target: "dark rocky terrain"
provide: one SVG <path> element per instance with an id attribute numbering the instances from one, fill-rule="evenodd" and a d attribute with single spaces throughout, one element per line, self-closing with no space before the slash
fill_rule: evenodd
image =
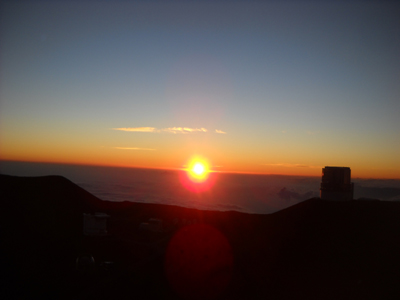
<path id="1" fill-rule="evenodd" d="M 2 274 L 1 299 L 41 298 L 56 299 L 270 299 L 400 299 L 400 202 L 368 201 L 357 200 L 345 202 L 324 201 L 311 199 L 271 215 L 246 214 L 232 211 L 228 212 L 204 211 L 173 206 L 153 204 L 102 201 L 63 177 L 53 176 L 25 178 L 0 175 L 0 196 L 1 270 Z M 83 213 L 103 212 L 111 216 L 108 222 L 109 235 L 104 237 L 83 236 Z M 163 229 L 160 233 L 140 230 L 140 224 L 151 218 L 163 219 Z M 95 263 L 83 268 L 76 268 L 76 258 L 86 256 L 93 256 Z"/>

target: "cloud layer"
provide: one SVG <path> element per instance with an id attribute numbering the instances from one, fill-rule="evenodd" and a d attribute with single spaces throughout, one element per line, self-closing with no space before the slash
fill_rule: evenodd
<path id="1" fill-rule="evenodd" d="M 190 133 L 203 132 L 207 132 L 209 131 L 205 128 L 199 128 L 179 127 L 173 127 L 158 129 L 154 127 L 137 127 L 133 128 L 111 128 L 114 130 L 130 132 L 143 132 L 160 133 L 164 132 L 176 134 L 179 133 L 186 134 Z M 215 132 L 218 133 L 222 134 L 226 134 L 226 132 L 219 130 L 216 129 Z"/>
<path id="2" fill-rule="evenodd" d="M 285 187 L 281 189 L 277 194 L 280 199 L 285 199 L 283 200 L 289 201 L 293 199 L 295 200 L 302 201 L 315 197 L 317 197 L 319 196 L 318 192 L 314 191 L 309 191 L 305 193 L 301 193 L 297 192 L 293 189 L 288 189 Z"/>

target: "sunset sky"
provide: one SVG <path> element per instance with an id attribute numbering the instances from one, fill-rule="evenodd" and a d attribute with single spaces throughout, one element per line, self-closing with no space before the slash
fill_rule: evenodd
<path id="1" fill-rule="evenodd" d="M 1 2 L 0 56 L 0 160 L 11 160 L 163 168 L 183 168 L 194 155 L 206 158 L 212 170 L 257 173 L 319 176 L 323 166 L 349 166 L 353 177 L 400 178 L 400 3 L 379 1 L 251 2 L 233 1 L 149 1 L 109 1 L 15 2 Z"/>

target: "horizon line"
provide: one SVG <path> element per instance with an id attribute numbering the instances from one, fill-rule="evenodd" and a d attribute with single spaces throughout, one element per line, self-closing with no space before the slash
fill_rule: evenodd
<path id="1" fill-rule="evenodd" d="M 0 158 L 0 162 L 4 161 L 5 162 L 30 163 L 55 164 L 64 165 L 98 167 L 120 168 L 143 169 L 171 171 L 186 171 L 185 167 L 153 167 L 135 166 L 117 165 L 95 164 L 90 163 L 68 162 L 46 161 L 22 160 L 8 159 L 4 159 Z M 266 173 L 256 172 L 234 171 L 230 171 L 210 170 L 209 172 L 213 173 L 236 174 L 248 175 L 271 176 L 277 176 L 300 177 L 322 177 L 318 175 L 302 175 L 286 174 Z M 400 178 L 386 177 L 362 177 L 358 176 L 356 177 L 352 177 L 352 179 L 361 179 L 366 180 L 370 179 L 375 180 L 400 180 Z"/>

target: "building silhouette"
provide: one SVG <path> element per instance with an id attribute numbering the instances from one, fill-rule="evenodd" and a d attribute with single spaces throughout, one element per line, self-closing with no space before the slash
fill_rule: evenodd
<path id="1" fill-rule="evenodd" d="M 322 180 L 320 190 L 320 198 L 324 200 L 352 200 L 354 191 L 354 185 L 351 181 L 351 171 L 349 167 L 333 167 L 327 166 L 322 169 Z"/>
<path id="2" fill-rule="evenodd" d="M 84 213 L 83 216 L 83 231 L 84 235 L 89 236 L 104 236 L 108 235 L 107 226 L 107 220 L 110 216 L 104 213 L 100 213 L 88 214 Z"/>

